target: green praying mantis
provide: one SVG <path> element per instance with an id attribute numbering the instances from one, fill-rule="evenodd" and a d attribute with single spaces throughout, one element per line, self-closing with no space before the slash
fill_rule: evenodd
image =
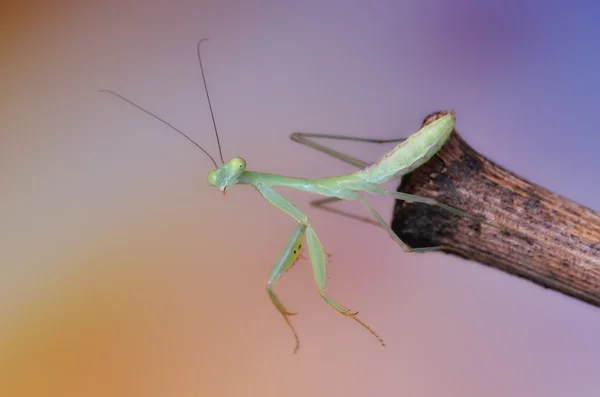
<path id="1" fill-rule="evenodd" d="M 201 146 L 173 125 L 114 91 L 99 90 L 118 97 L 170 127 L 191 142 L 209 157 L 215 168 L 208 173 L 207 182 L 225 195 L 234 185 L 250 185 L 270 203 L 293 218 L 298 224 L 290 235 L 279 257 L 271 271 L 266 286 L 269 297 L 291 330 L 295 339 L 295 354 L 299 349 L 300 339 L 288 317 L 298 314 L 287 310 L 274 291 L 274 286 L 284 273 L 291 268 L 300 256 L 303 241 L 306 240 L 315 280 L 321 297 L 338 312 L 354 320 L 366 329 L 385 347 L 384 341 L 371 327 L 357 317 L 358 312 L 353 312 L 326 293 L 327 267 L 327 256 L 308 216 L 295 205 L 272 188 L 283 187 L 314 193 L 325 197 L 312 203 L 315 207 L 335 200 L 358 200 L 376 219 L 381 226 L 405 252 L 437 251 L 449 247 L 412 248 L 401 240 L 365 197 L 365 193 L 390 197 L 408 202 L 423 203 L 440 207 L 452 213 L 497 227 L 492 223 L 429 198 L 388 190 L 379 185 L 400 178 L 428 161 L 444 144 L 454 129 L 456 119 L 454 112 L 448 113 L 405 139 L 385 140 L 322 134 L 295 132 L 291 136 L 292 140 L 333 156 L 358 167 L 356 171 L 347 174 L 314 179 L 299 178 L 247 170 L 246 161 L 240 157 L 235 157 L 225 163 L 200 54 L 200 44 L 207 39 L 201 39 L 197 45 L 197 55 L 221 160 L 221 165 Z M 368 164 L 314 142 L 310 138 L 338 139 L 380 143 L 400 142 L 375 162 Z"/>

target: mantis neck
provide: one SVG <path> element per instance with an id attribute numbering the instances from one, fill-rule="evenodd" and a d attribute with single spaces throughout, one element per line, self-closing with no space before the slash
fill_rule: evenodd
<path id="1" fill-rule="evenodd" d="M 254 186 L 261 184 L 269 186 L 278 186 L 291 188 L 299 190 L 311 191 L 313 185 L 313 181 L 309 179 L 306 179 L 290 177 L 274 174 L 264 173 L 248 171 L 244 171 L 238 179 L 238 184 L 248 184 Z"/>

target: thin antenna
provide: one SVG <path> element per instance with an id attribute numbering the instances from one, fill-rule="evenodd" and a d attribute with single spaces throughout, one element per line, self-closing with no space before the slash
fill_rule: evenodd
<path id="1" fill-rule="evenodd" d="M 222 162 L 224 165 L 224 160 L 223 156 L 216 124 L 214 113 L 212 107 L 208 90 L 204 72 L 200 54 L 200 44 L 204 41 L 208 41 L 208 38 L 204 38 L 199 41 L 197 45 L 197 53 L 203 81 L 209 107 L 216 137 L 217 142 L 220 156 Z"/>
<path id="2" fill-rule="evenodd" d="M 133 106 L 146 113 L 168 126 L 186 138 L 202 151 L 210 158 L 214 165 L 216 170 L 218 167 L 217 163 L 215 160 L 208 152 L 197 143 L 184 133 L 180 130 L 165 120 L 138 105 L 130 100 L 119 94 L 109 90 L 103 89 L 98 92 L 103 92 L 111 94 L 127 102 Z"/>

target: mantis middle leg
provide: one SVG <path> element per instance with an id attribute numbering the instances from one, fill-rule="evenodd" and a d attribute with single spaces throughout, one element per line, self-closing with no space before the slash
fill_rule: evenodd
<path id="1" fill-rule="evenodd" d="M 381 144 L 390 143 L 397 143 L 405 140 L 407 138 L 391 139 L 386 140 L 380 139 L 316 133 L 295 132 L 291 134 L 290 138 L 294 141 L 330 155 L 345 162 L 356 166 L 363 169 L 368 163 L 342 153 L 313 141 L 307 138 L 342 140 Z M 508 230 L 498 225 L 479 216 L 475 216 L 447 205 L 439 202 L 432 198 L 424 197 L 405 193 L 386 190 L 378 187 L 375 191 L 370 191 L 370 193 L 388 196 L 407 202 L 416 202 L 436 206 L 442 209 L 459 216 L 469 218 L 477 222 L 481 222 L 504 231 Z M 341 199 L 333 197 L 327 197 L 310 202 L 311 206 L 342 215 L 353 219 L 383 227 L 387 230 L 389 225 L 378 218 L 378 222 L 374 222 L 369 219 L 326 206 Z M 407 251 L 405 243 L 400 244 L 403 248 L 407 252 L 417 250 L 411 248 Z M 432 247 L 434 249 L 424 249 L 427 250 L 438 250 L 442 248 Z"/>
<path id="2" fill-rule="evenodd" d="M 347 163 L 354 165 L 359 168 L 363 168 L 370 164 L 315 142 L 307 138 L 341 140 L 381 144 L 390 143 L 398 143 L 403 141 L 407 138 L 391 139 L 379 139 L 359 137 L 354 137 L 342 135 L 325 134 L 319 133 L 295 132 L 290 135 L 290 139 L 301 144 L 305 145 L 334 157 Z"/>
<path id="3" fill-rule="evenodd" d="M 282 255 L 277 265 L 273 268 L 268 286 L 269 293 L 275 305 L 283 316 L 290 327 L 293 328 L 287 318 L 290 314 L 283 307 L 275 295 L 272 291 L 272 287 L 274 283 L 286 269 L 288 269 L 295 260 L 299 252 L 294 252 L 294 247 L 300 248 L 302 237 L 305 234 L 314 276 L 320 295 L 326 302 L 340 313 L 351 318 L 360 324 L 365 328 L 385 347 L 385 344 L 378 334 L 374 331 L 365 323 L 356 316 L 358 312 L 352 312 L 348 309 L 325 293 L 327 274 L 327 256 L 317 235 L 307 215 L 305 214 L 292 203 L 266 185 L 258 184 L 255 187 L 266 200 L 295 219 L 299 224 L 290 237 Z"/>
<path id="4" fill-rule="evenodd" d="M 345 154 L 316 142 L 308 138 L 320 139 L 339 140 L 369 143 L 383 144 L 390 143 L 398 143 L 406 140 L 406 138 L 392 139 L 378 139 L 362 137 L 354 137 L 342 135 L 338 135 L 318 133 L 295 132 L 290 135 L 290 139 L 296 142 L 322 152 L 342 161 L 360 168 L 366 167 L 369 163 Z M 359 216 L 340 210 L 329 207 L 328 205 L 341 200 L 335 197 L 326 197 L 320 199 L 314 200 L 310 202 L 311 206 L 317 208 L 321 209 L 363 222 L 379 226 L 379 223 L 372 221 L 371 219 Z"/>

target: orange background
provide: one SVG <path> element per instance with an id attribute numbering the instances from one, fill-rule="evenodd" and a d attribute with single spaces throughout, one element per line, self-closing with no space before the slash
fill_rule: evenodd
<path id="1" fill-rule="evenodd" d="M 196 40 L 210 36 L 202 52 L 225 157 L 244 156 L 251 170 L 314 178 L 346 172 L 352 167 L 289 141 L 290 132 L 297 130 L 390 138 L 412 134 L 428 112 L 455 108 L 458 129 L 477 150 L 523 176 L 597 210 L 598 134 L 587 125 L 598 99 L 598 63 L 585 58 L 593 37 L 595 5 L 582 12 L 548 6 L 543 12 L 532 3 L 482 4 L 465 0 L 458 2 L 259 2 L 227 1 L 144 3 L 43 3 L 3 11 L 2 40 L 0 175 L 1 179 L 0 276 L 0 396 L 367 396 L 597 396 L 600 318 L 597 309 L 477 264 L 441 254 L 404 254 L 382 230 L 309 207 L 310 194 L 281 190 L 310 215 L 326 251 L 332 254 L 328 293 L 354 310 L 389 344 L 385 349 L 361 327 L 336 313 L 319 298 L 308 261 L 301 260 L 275 288 L 288 309 L 301 313 L 292 320 L 302 339 L 298 355 L 293 354 L 293 337 L 263 290 L 269 273 L 295 223 L 248 187 L 236 187 L 225 197 L 205 183 L 212 163 L 199 151 L 155 120 L 97 89 L 114 89 L 185 130 L 216 157 L 217 152 L 195 53 Z M 367 161 L 375 160 L 385 150 L 375 145 L 341 144 L 337 147 Z M 391 200 L 375 198 L 371 202 L 389 219 L 394 204 Z M 344 203 L 341 208 L 367 216 L 359 203 Z"/>

